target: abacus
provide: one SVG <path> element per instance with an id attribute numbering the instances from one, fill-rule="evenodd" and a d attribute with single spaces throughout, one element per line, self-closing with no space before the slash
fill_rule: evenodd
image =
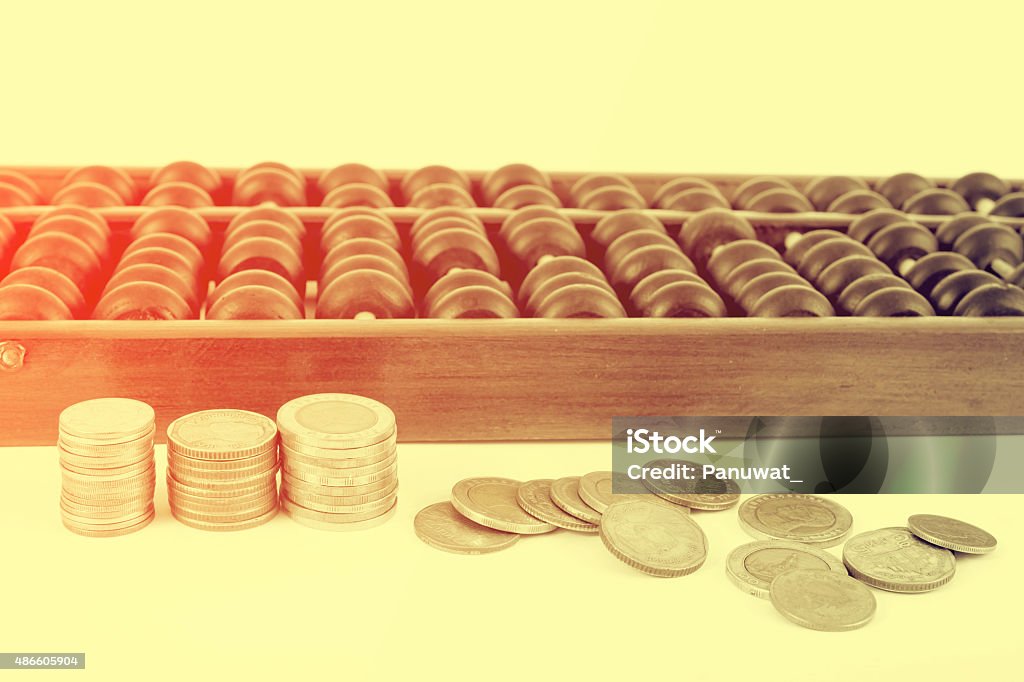
<path id="1" fill-rule="evenodd" d="M 394 407 L 407 440 L 466 440 L 606 438 L 615 415 L 690 414 L 1008 415 L 1017 412 L 1024 308 L 1024 195 L 1020 182 L 982 173 L 935 180 L 907 172 L 885 178 L 544 172 L 521 163 L 484 173 L 439 166 L 383 171 L 352 163 L 329 169 L 296 169 L 271 161 L 242 169 L 212 169 L 189 161 L 156 168 L 13 168 L 0 170 L 0 380 L 7 401 L 0 417 L 0 445 L 49 443 L 60 408 L 99 395 L 127 395 L 153 404 L 163 427 L 173 416 L 226 404 L 267 414 L 296 395 L 343 390 L 376 398 Z"/>

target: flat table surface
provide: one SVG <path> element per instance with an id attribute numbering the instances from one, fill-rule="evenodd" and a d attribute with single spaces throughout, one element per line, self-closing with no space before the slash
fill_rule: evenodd
<path id="1" fill-rule="evenodd" d="M 1001 545 L 988 557 L 957 556 L 957 575 L 949 584 L 927 594 L 901 595 L 874 590 L 878 614 L 864 629 L 845 633 L 817 633 L 789 623 L 768 602 L 744 594 L 727 579 L 724 562 L 731 549 L 753 540 L 738 526 L 736 510 L 693 513 L 709 540 L 706 564 L 691 576 L 666 580 L 647 576 L 614 559 L 597 536 L 561 531 L 522 539 L 510 549 L 489 555 L 460 557 L 421 543 L 413 531 L 413 516 L 426 505 L 447 499 L 453 483 L 465 477 L 555 478 L 610 468 L 610 446 L 605 442 L 400 444 L 398 513 L 382 527 L 338 534 L 308 529 L 282 514 L 263 527 L 232 533 L 203 532 L 179 524 L 169 513 L 164 482 L 165 448 L 157 447 L 157 517 L 151 526 L 133 535 L 109 539 L 81 538 L 62 528 L 58 508 L 60 481 L 55 448 L 0 448 L 0 532 L 5 548 L 0 651 L 86 652 L 85 679 L 245 679 L 308 679 L 330 672 L 335 679 L 552 679 L 629 679 L 632 675 L 696 680 L 739 679 L 862 680 L 869 676 L 940 679 L 971 675 L 1005 679 L 1016 662 L 1022 550 L 1019 495 L 918 495 L 834 496 L 854 514 L 854 533 L 903 523 L 913 513 L 945 514 L 975 523 L 995 534 Z M 43 676 L 67 676 L 67 671 L 46 671 Z"/>

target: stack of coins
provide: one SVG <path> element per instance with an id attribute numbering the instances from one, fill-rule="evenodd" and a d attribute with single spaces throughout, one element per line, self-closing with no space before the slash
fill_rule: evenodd
<path id="1" fill-rule="evenodd" d="M 378 525 L 393 516 L 397 503 L 397 432 L 394 414 L 388 407 L 372 399 L 348 394 L 316 394 L 292 400 L 279 410 L 277 420 L 281 436 L 282 485 L 280 503 L 287 514 L 303 525 L 326 530 L 354 530 Z"/>
<path id="2" fill-rule="evenodd" d="M 106 398 L 82 402 L 69 407 L 60 414 L 58 449 L 62 481 L 60 504 L 63 525 L 73 532 L 89 537 L 109 537 L 127 534 L 146 527 L 154 517 L 155 464 L 153 450 L 155 426 L 155 412 L 149 405 L 135 400 L 116 398 Z"/>
<path id="3" fill-rule="evenodd" d="M 277 429 L 273 420 L 256 413 L 231 409 L 221 409 L 197 412 L 182 417 L 168 425 L 168 467 L 167 476 L 168 498 L 172 514 L 183 524 L 199 529 L 218 531 L 240 530 L 261 525 L 275 516 L 278 509 L 277 482 L 278 462 Z"/>

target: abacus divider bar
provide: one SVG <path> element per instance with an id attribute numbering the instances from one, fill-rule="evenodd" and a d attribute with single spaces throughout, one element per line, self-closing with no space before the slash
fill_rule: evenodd
<path id="1" fill-rule="evenodd" d="M 802 231 L 825 228 L 845 230 L 860 215 L 819 212 L 782 213 L 736 210 L 735 214 L 745 218 L 756 227 Z M 130 206 L 94 209 L 111 224 L 130 223 L 159 207 Z M 225 225 L 238 214 L 254 207 L 248 206 L 220 206 L 191 209 L 213 225 Z M 282 207 L 308 224 L 320 225 L 340 209 L 304 206 L 300 207 Z M 30 223 L 55 206 L 26 206 L 0 209 L 0 213 L 16 223 Z M 592 226 L 613 211 L 564 208 L 559 212 L 577 225 Z M 667 226 L 679 226 L 699 212 L 644 208 L 643 212 L 659 220 Z M 391 207 L 378 210 L 399 224 L 410 224 L 429 209 L 410 207 Z M 487 207 L 465 209 L 488 224 L 499 224 L 514 211 Z M 934 230 L 950 217 L 946 215 L 907 214 L 906 218 Z M 1024 217 L 989 216 L 989 220 L 1018 229 L 1024 228 Z"/>

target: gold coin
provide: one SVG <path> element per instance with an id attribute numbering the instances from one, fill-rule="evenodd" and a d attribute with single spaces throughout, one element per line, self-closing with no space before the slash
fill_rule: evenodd
<path id="1" fill-rule="evenodd" d="M 76 534 L 88 537 L 116 537 L 130 534 L 142 529 L 149 525 L 155 517 L 155 511 L 141 520 L 138 524 L 116 530 L 96 530 L 75 525 L 67 522 L 63 522 L 65 527 Z"/>
<path id="2" fill-rule="evenodd" d="M 77 403 L 63 410 L 59 417 L 59 430 L 81 444 L 124 443 L 138 438 L 153 428 L 155 420 L 155 413 L 152 407 L 141 401 L 122 398 L 102 398 Z"/>
<path id="3" fill-rule="evenodd" d="M 548 479 L 539 479 L 527 482 L 520 486 L 517 492 L 517 500 L 522 508 L 531 515 L 543 521 L 564 529 L 587 533 L 598 533 L 598 526 L 580 519 L 567 513 L 553 503 L 550 493 L 552 480 Z"/>
<path id="4" fill-rule="evenodd" d="M 364 530 L 381 525 L 393 517 L 397 509 L 397 501 L 389 510 L 367 518 L 353 518 L 344 522 L 340 522 L 336 520 L 324 520 L 320 512 L 313 512 L 291 503 L 283 497 L 281 507 L 288 516 L 301 525 L 320 530 L 341 531 L 347 531 Z M 347 517 L 361 517 L 364 515 L 343 515 Z M 328 515 L 336 518 L 341 515 Z"/>
<path id="5" fill-rule="evenodd" d="M 441 550 L 459 554 L 476 555 L 495 552 L 506 549 L 516 543 L 521 536 L 517 534 L 501 531 L 479 525 L 465 517 L 454 508 L 450 502 L 446 501 L 431 505 L 421 510 L 414 519 L 414 529 L 418 537 L 427 544 Z"/>
<path id="6" fill-rule="evenodd" d="M 184 525 L 197 529 L 211 531 L 232 531 L 243 530 L 256 527 L 265 524 L 277 515 L 279 508 L 275 506 L 272 510 L 261 516 L 249 520 L 230 523 L 209 522 L 175 516 L 175 518 Z"/>
<path id="7" fill-rule="evenodd" d="M 325 466 L 345 467 L 347 462 L 354 460 L 371 460 L 366 463 L 372 463 L 388 456 L 397 447 L 397 429 L 380 442 L 359 447 L 345 448 L 319 447 L 305 443 L 293 441 L 285 432 L 281 434 L 282 457 L 294 455 L 303 458 L 316 460 L 313 463 Z M 358 463 L 350 466 L 359 466 Z"/>
<path id="8" fill-rule="evenodd" d="M 261 414 L 235 409 L 216 409 L 197 412 L 180 417 L 169 425 L 167 431 L 168 445 L 177 455 L 202 460 L 238 460 L 261 455 L 276 446 L 278 433 L 275 422 Z"/>
<path id="9" fill-rule="evenodd" d="M 579 485 L 580 477 L 565 477 L 556 480 L 551 484 L 550 493 L 552 501 L 558 508 L 571 515 L 588 523 L 600 524 L 601 514 L 585 503 L 579 493 Z"/>
<path id="10" fill-rule="evenodd" d="M 699 526 L 680 507 L 643 499 L 631 499 L 612 503 L 601 517 L 600 536 L 607 549 L 621 561 L 645 573 L 660 577 L 678 577 L 694 572 L 705 562 L 707 554 L 707 540 Z"/>
<path id="11" fill-rule="evenodd" d="M 386 439 L 395 429 L 395 416 L 388 407 L 377 401 L 365 397 L 348 394 L 329 393 L 304 396 L 288 402 L 279 409 L 277 416 L 278 427 L 293 443 L 303 443 L 319 448 L 348 448 L 372 445 Z"/>
<path id="12" fill-rule="evenodd" d="M 451 501 L 455 509 L 472 521 L 493 529 L 522 534 L 541 534 L 557 530 L 553 524 L 535 518 L 522 509 L 517 500 L 517 493 L 521 483 L 510 479 L 495 477 L 471 478 L 460 481 L 453 487 Z"/>

